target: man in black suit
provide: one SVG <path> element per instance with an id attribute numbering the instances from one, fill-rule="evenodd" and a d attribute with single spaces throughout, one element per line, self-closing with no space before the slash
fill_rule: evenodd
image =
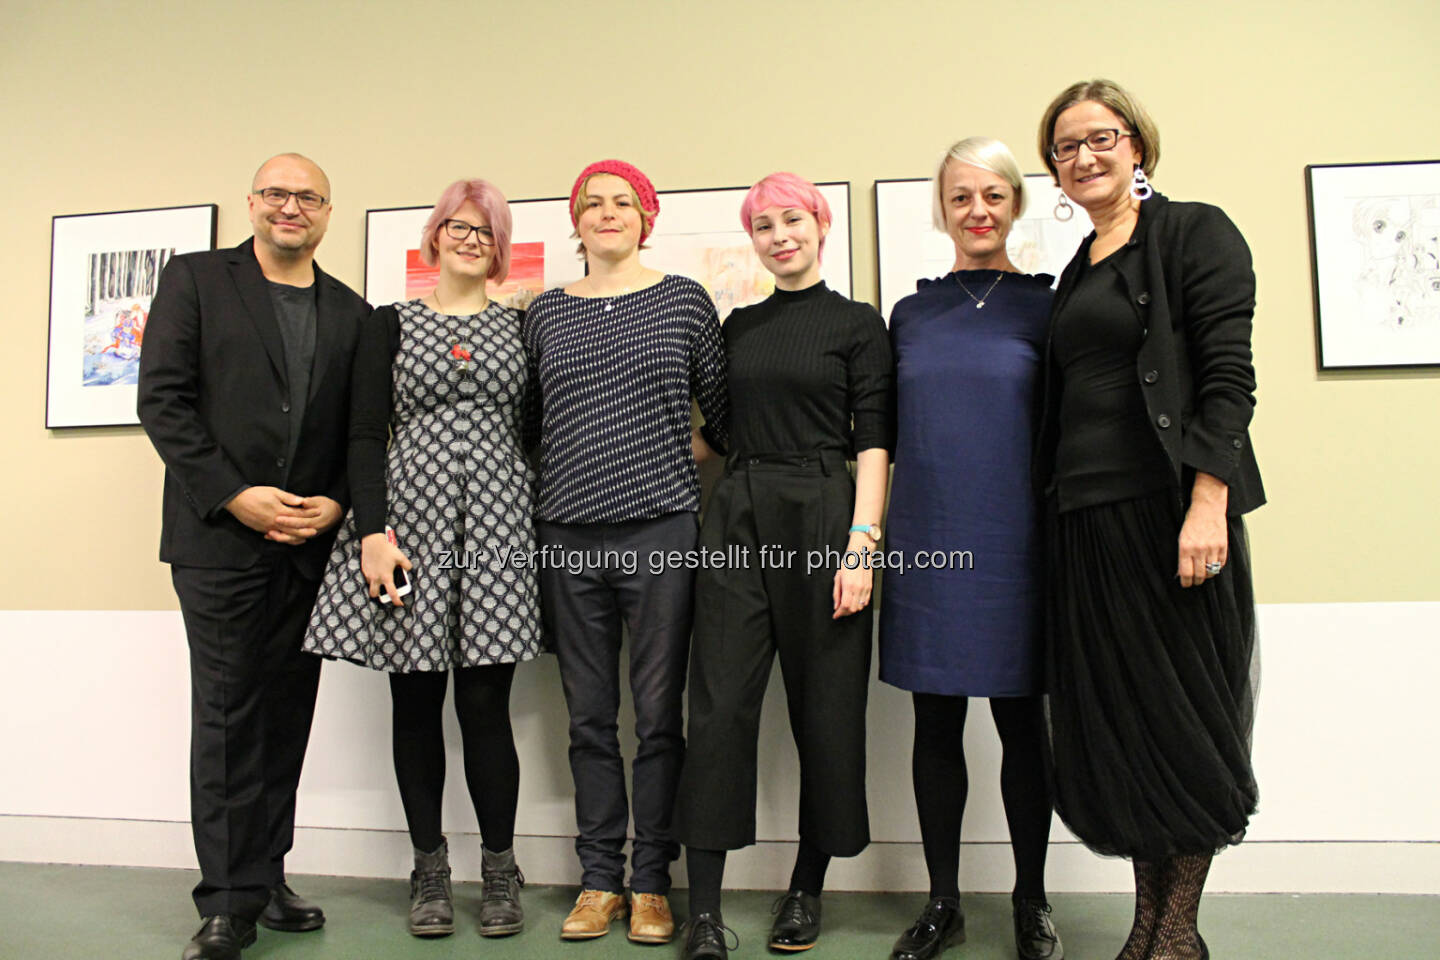
<path id="1" fill-rule="evenodd" d="M 247 202 L 254 236 L 236 248 L 176 256 L 166 265 L 151 309 L 140 363 L 138 417 L 166 466 L 160 558 L 170 564 L 190 648 L 192 689 L 191 814 L 201 878 L 193 897 L 205 924 L 184 949 L 183 960 L 232 960 L 256 938 L 256 922 L 277 930 L 314 930 L 325 923 L 321 909 L 297 897 L 285 882 L 284 857 L 292 846 L 296 791 L 313 714 L 321 661 L 299 649 L 335 532 L 348 499 L 345 465 L 351 365 L 360 321 L 370 309 L 358 295 L 314 265 L 314 254 L 331 213 L 329 180 L 316 164 L 294 153 L 268 160 L 256 173 Z"/>

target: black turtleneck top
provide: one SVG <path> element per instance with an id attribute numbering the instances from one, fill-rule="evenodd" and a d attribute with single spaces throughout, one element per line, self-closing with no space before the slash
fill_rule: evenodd
<path id="1" fill-rule="evenodd" d="M 734 310 L 723 325 L 730 407 L 729 435 L 731 455 L 742 456 L 832 450 L 851 458 L 860 451 L 875 448 L 894 449 L 894 367 L 886 325 L 871 305 L 850 300 L 819 283 L 800 291 L 778 290 L 759 304 Z"/>

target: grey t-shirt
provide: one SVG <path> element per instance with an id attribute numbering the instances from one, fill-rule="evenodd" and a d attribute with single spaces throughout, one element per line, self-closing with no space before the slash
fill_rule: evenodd
<path id="1" fill-rule="evenodd" d="M 317 307 L 315 285 L 300 287 L 267 281 L 284 345 L 290 425 L 290 436 L 281 484 L 287 489 L 304 417 L 316 347 Z M 304 497 L 315 491 L 290 491 Z"/>

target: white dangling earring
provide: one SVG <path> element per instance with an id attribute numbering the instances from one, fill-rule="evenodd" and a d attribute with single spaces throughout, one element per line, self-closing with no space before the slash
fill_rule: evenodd
<path id="1" fill-rule="evenodd" d="M 1065 194 L 1061 192 L 1058 200 L 1053 210 L 1053 215 L 1056 220 L 1063 222 L 1069 221 L 1074 215 L 1074 210 Z"/>
<path id="2" fill-rule="evenodd" d="M 1138 200 L 1143 201 L 1152 196 L 1153 191 L 1143 170 L 1140 166 L 1135 166 L 1130 191 L 1131 196 Z"/>

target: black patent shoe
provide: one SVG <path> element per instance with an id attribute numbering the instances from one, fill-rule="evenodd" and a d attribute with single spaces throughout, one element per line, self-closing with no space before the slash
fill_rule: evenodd
<path id="1" fill-rule="evenodd" d="M 1062 960 L 1064 953 L 1062 943 L 1050 917 L 1051 909 L 1045 899 L 1019 899 L 1014 902 L 1013 915 L 1016 948 L 1020 960 Z"/>
<path id="2" fill-rule="evenodd" d="M 686 934 L 684 943 L 683 960 L 726 960 L 730 948 L 727 943 L 726 934 L 734 937 L 736 950 L 739 944 L 738 936 L 729 927 L 725 926 L 717 914 L 703 913 L 689 918 L 685 930 Z"/>
<path id="3" fill-rule="evenodd" d="M 890 956 L 891 960 L 933 960 L 949 945 L 962 943 L 966 940 L 964 912 L 957 898 L 937 897 L 929 901 L 916 921 L 896 942 Z"/>
<path id="4" fill-rule="evenodd" d="M 272 889 L 270 900 L 258 919 L 259 924 L 271 930 L 287 932 L 304 932 L 322 928 L 325 922 L 325 916 L 321 908 L 299 896 L 286 883 L 282 882 Z"/>
<path id="5" fill-rule="evenodd" d="M 769 949 L 786 952 L 795 952 L 807 950 L 813 947 L 818 939 L 821 923 L 821 899 L 798 890 L 790 890 L 778 899 L 772 911 L 776 914 L 768 943 Z"/>
<path id="6" fill-rule="evenodd" d="M 217 915 L 205 918 L 200 929 L 189 942 L 182 953 L 182 960 L 238 960 L 242 949 L 256 942 L 256 924 L 238 917 L 229 915 Z"/>

